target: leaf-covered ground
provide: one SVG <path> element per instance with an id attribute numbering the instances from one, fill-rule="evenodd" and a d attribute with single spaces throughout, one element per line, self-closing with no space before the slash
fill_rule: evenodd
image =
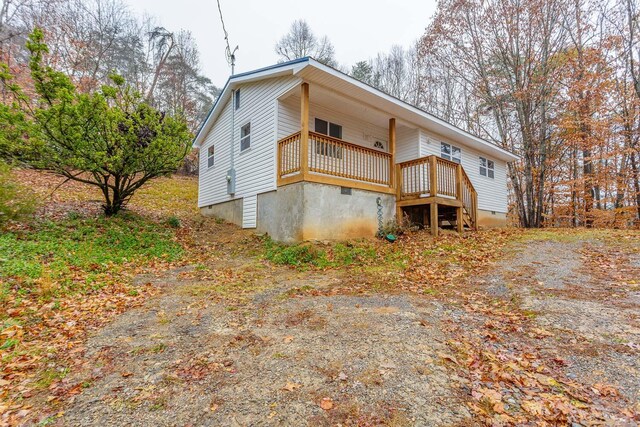
<path id="1" fill-rule="evenodd" d="M 196 180 L 176 177 L 157 181 L 133 199 L 130 213 L 117 219 L 100 218 L 98 195 L 72 183 L 50 195 L 56 179 L 22 170 L 18 178 L 30 183 L 43 201 L 37 223 L 17 226 L 0 237 L 0 355 L 2 359 L 0 422 L 9 425 L 477 425 L 636 425 L 640 420 L 640 232 L 614 230 L 493 230 L 466 234 L 444 233 L 437 241 L 420 232 L 402 237 L 396 244 L 367 240 L 327 244 L 281 245 L 218 221 L 199 218 L 195 207 Z"/>

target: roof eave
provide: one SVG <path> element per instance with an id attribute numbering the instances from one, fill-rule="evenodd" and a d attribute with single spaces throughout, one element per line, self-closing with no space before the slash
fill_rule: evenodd
<path id="1" fill-rule="evenodd" d="M 230 97 L 232 90 L 236 88 L 239 84 L 260 80 L 267 77 L 277 77 L 281 75 L 296 74 L 303 68 L 309 64 L 310 57 L 306 57 L 255 70 L 230 76 L 225 84 L 222 91 L 214 103 L 207 116 L 198 130 L 192 144 L 192 148 L 196 148 L 202 145 L 203 139 L 216 117 L 220 110 L 226 103 Z"/>

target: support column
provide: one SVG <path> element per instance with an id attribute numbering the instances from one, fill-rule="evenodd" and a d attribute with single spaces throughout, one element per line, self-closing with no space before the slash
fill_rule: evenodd
<path id="1" fill-rule="evenodd" d="M 431 155 L 429 159 L 430 165 L 430 197 L 437 197 L 437 187 L 438 189 L 437 180 L 437 160 L 435 155 Z"/>
<path id="2" fill-rule="evenodd" d="M 459 201 L 463 201 L 462 189 L 463 173 L 461 164 L 457 164 L 456 171 L 456 197 Z"/>
<path id="3" fill-rule="evenodd" d="M 396 220 L 399 225 L 402 225 L 403 217 L 403 212 L 402 208 L 398 204 L 402 198 L 402 173 L 400 165 L 394 165 L 393 173 L 395 174 L 396 196 Z"/>
<path id="4" fill-rule="evenodd" d="M 439 236 L 438 235 L 438 205 L 435 201 L 429 205 L 430 207 L 430 222 L 431 234 L 435 237 Z"/>
<path id="5" fill-rule="evenodd" d="M 463 170 L 461 165 L 457 163 L 456 172 L 456 197 L 458 201 L 462 204 L 462 206 L 456 208 L 456 224 L 458 233 L 463 233 L 463 192 L 462 184 L 463 178 Z"/>
<path id="6" fill-rule="evenodd" d="M 300 148 L 300 169 L 303 181 L 305 180 L 309 172 L 309 83 L 302 83 L 301 88 L 301 125 Z"/>
<path id="7" fill-rule="evenodd" d="M 389 135 L 388 137 L 389 141 L 388 145 L 389 151 L 390 155 L 391 153 L 389 168 L 389 179 L 390 187 L 394 187 L 397 183 L 394 175 L 396 160 L 395 162 L 396 154 L 396 118 L 389 118 L 389 128 L 388 126 Z"/>

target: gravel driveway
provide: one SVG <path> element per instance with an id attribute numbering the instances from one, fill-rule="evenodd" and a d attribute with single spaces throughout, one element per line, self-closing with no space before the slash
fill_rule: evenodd
<path id="1" fill-rule="evenodd" d="M 68 381 L 83 379 L 87 387 L 70 402 L 57 424 L 75 426 L 115 426 L 382 425 L 405 426 L 473 425 L 488 422 L 476 417 L 467 404 L 473 393 L 472 377 L 447 344 L 458 337 L 453 331 L 475 335 L 474 325 L 488 323 L 482 310 L 471 310 L 445 292 L 438 295 L 388 294 L 377 292 L 361 295 L 331 294 L 331 290 L 348 272 L 301 272 L 285 268 L 261 265 L 254 260 L 234 257 L 214 266 L 218 272 L 228 267 L 252 272 L 251 291 L 238 298 L 221 298 L 212 281 L 192 278 L 193 267 L 171 272 L 160 278 L 140 278 L 164 289 L 161 295 L 147 302 L 145 306 L 124 314 L 88 341 L 86 370 Z M 551 332 L 536 344 L 543 355 L 562 360 L 562 374 L 585 386 L 612 385 L 616 394 L 602 396 L 602 403 L 640 409 L 640 331 L 639 314 L 640 259 L 638 242 L 615 242 L 599 239 L 531 240 L 512 244 L 492 270 L 457 286 L 477 293 L 482 298 L 515 302 L 530 319 L 531 326 Z M 620 425 L 636 425 L 636 421 L 618 414 L 608 422 Z"/>

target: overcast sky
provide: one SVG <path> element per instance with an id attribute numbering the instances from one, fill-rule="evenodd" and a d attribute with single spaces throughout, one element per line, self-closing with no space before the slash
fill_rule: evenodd
<path id="1" fill-rule="evenodd" d="M 232 47 L 239 45 L 237 56 L 236 73 L 271 65 L 278 61 L 273 46 L 287 31 L 295 19 L 304 18 L 317 36 L 327 35 L 334 45 L 338 62 L 349 67 L 358 60 L 368 59 L 382 51 L 386 52 L 394 43 L 407 47 L 421 35 L 435 10 L 435 0 L 322 0 L 315 2 L 299 0 L 221 0 L 222 11 Z M 158 18 L 163 26 L 172 31 L 183 29 L 191 31 L 197 42 L 200 51 L 204 74 L 221 88 L 231 71 L 225 60 L 223 33 L 215 0 L 128 0 L 134 11 L 140 14 L 145 12 Z"/>

